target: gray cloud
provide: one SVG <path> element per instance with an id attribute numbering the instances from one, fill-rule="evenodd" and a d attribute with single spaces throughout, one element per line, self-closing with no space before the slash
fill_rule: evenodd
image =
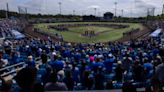
<path id="1" fill-rule="evenodd" d="M 0 0 L 0 9 L 5 9 L 5 3 L 7 3 L 8 2 L 10 6 L 10 10 L 18 11 L 17 10 L 17 6 L 27 7 L 28 8 L 28 12 L 33 13 L 53 14 L 58 14 L 59 12 L 59 7 L 58 2 L 62 2 L 62 14 L 72 14 L 74 9 L 76 12 L 76 14 L 94 14 L 94 12 L 93 8 L 97 8 L 97 13 L 101 14 L 101 15 L 105 12 L 110 11 L 114 13 L 114 2 L 116 1 L 118 2 L 117 9 L 117 15 L 121 15 L 121 11 L 123 8 L 124 12 L 124 16 L 131 16 L 136 17 L 141 16 L 145 16 L 147 8 L 151 8 L 155 7 L 156 9 L 156 14 L 160 14 L 162 10 L 162 4 L 164 3 L 163 0 Z"/>

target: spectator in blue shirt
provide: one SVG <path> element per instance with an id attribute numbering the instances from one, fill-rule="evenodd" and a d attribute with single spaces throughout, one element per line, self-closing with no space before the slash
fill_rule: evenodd
<path id="1" fill-rule="evenodd" d="M 107 74 L 108 73 L 111 73 L 112 71 L 113 64 L 115 59 L 114 58 L 112 54 L 109 54 L 107 59 L 104 61 L 104 65 L 106 69 Z"/>
<path id="2" fill-rule="evenodd" d="M 33 60 L 33 56 L 29 55 L 31 56 L 28 56 L 28 61 L 26 62 L 29 67 L 35 67 L 35 61 Z"/>
<path id="3" fill-rule="evenodd" d="M 48 63 L 50 64 L 52 68 L 56 69 L 58 71 L 63 69 L 64 67 L 64 63 L 60 55 L 59 57 L 58 55 L 57 59 L 55 59 L 52 61 Z"/>

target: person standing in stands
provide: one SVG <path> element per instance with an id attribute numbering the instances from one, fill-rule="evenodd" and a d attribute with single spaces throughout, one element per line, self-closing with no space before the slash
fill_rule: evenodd
<path id="1" fill-rule="evenodd" d="M 132 66 L 133 73 L 133 77 L 135 81 L 140 82 L 144 80 L 144 70 L 143 66 L 139 63 L 139 60 L 137 60 L 133 63 L 135 64 Z"/>
<path id="2" fill-rule="evenodd" d="M 44 88 L 45 91 L 67 91 L 68 89 L 66 85 L 65 84 L 65 83 L 58 82 L 58 78 L 56 73 L 54 71 L 50 76 L 50 82 L 46 83 L 45 87 Z"/>
<path id="3" fill-rule="evenodd" d="M 162 89 L 163 86 L 164 88 L 164 49 L 161 49 L 160 51 L 160 55 L 162 59 L 162 63 L 157 66 L 156 69 L 155 74 L 153 78 L 153 84 L 152 82 L 153 86 L 154 92 L 163 92 Z"/>
<path id="4" fill-rule="evenodd" d="M 104 61 L 104 65 L 106 69 L 107 74 L 108 73 L 111 73 L 112 71 L 112 69 L 114 61 L 115 60 L 113 55 L 111 54 L 109 54 L 107 59 Z"/>
<path id="5" fill-rule="evenodd" d="M 101 65 L 98 69 L 98 71 L 96 75 L 95 76 L 95 89 L 98 90 L 103 90 L 104 88 L 104 74 L 102 70 L 102 69 Z"/>
<path id="6" fill-rule="evenodd" d="M 35 67 L 35 61 L 34 61 L 32 56 L 30 56 L 32 55 L 28 56 L 28 61 L 26 62 L 29 67 Z"/>
<path id="7" fill-rule="evenodd" d="M 12 62 L 9 63 L 11 64 L 16 64 L 22 61 L 21 58 L 20 52 L 16 51 L 18 52 L 13 52 L 12 55 Z"/>
<path id="8" fill-rule="evenodd" d="M 91 90 L 91 89 L 93 85 L 93 81 L 91 77 L 90 79 L 90 72 L 86 70 L 86 71 L 83 72 L 82 82 L 81 80 L 81 82 L 84 89 L 84 90 L 89 89 L 87 90 Z"/>
<path id="9" fill-rule="evenodd" d="M 143 66 L 145 71 L 145 77 L 148 78 L 149 78 L 149 74 L 152 69 L 153 71 L 153 65 L 149 59 L 147 58 L 145 58 Z"/>
<path id="10" fill-rule="evenodd" d="M 72 77 L 71 71 L 67 71 L 65 74 L 65 76 L 64 80 L 63 80 L 66 85 L 67 85 L 68 89 L 69 90 L 73 90 L 74 86 L 74 81 Z"/>
<path id="11" fill-rule="evenodd" d="M 43 49 L 43 53 L 41 55 L 41 59 L 43 64 L 45 64 L 47 62 L 48 58 L 48 57 L 45 51 Z"/>
<path id="12" fill-rule="evenodd" d="M 125 71 L 129 72 L 130 68 L 132 64 L 132 59 L 133 58 L 129 57 L 129 52 L 126 52 L 126 58 L 125 56 L 123 62 L 122 60 L 122 65 L 125 70 Z"/>
<path id="13" fill-rule="evenodd" d="M 63 69 L 64 67 L 64 63 L 61 56 L 59 56 L 61 55 L 57 56 L 57 60 L 55 55 L 54 57 L 54 60 L 50 61 L 49 63 L 51 67 L 57 71 L 59 71 Z"/>
<path id="14" fill-rule="evenodd" d="M 122 61 L 118 61 L 118 64 L 115 70 L 115 78 L 117 82 L 122 82 L 123 77 L 124 69 L 121 62 Z"/>
<path id="15" fill-rule="evenodd" d="M 17 83 L 20 88 L 19 90 L 18 88 L 19 92 L 33 92 L 34 84 L 35 84 L 36 76 L 37 69 L 33 67 L 27 67 L 25 68 L 24 68 L 18 72 L 14 79 L 15 79 Z"/>

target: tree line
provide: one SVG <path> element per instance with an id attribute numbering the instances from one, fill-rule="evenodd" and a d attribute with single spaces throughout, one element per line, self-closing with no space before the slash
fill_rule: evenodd
<path id="1" fill-rule="evenodd" d="M 83 20 L 83 18 L 88 19 L 86 18 L 92 17 L 92 19 L 98 18 L 96 16 L 92 15 L 86 15 L 82 16 L 78 15 L 59 15 L 61 14 L 53 15 L 48 15 L 37 13 L 39 14 L 20 14 L 17 12 L 9 11 L 8 14 L 9 17 L 17 17 L 17 18 L 21 17 L 30 18 L 28 19 L 37 18 L 47 18 L 45 19 L 50 18 L 63 19 L 67 19 L 77 21 Z M 122 17 L 121 16 L 115 17 L 112 19 L 110 20 L 113 21 L 119 21 L 117 22 L 122 21 L 131 21 L 135 22 L 134 21 L 138 22 L 142 21 L 141 22 L 148 20 L 159 20 L 164 19 L 164 14 L 160 14 L 162 15 L 153 16 L 149 16 L 143 17 L 134 18 Z M 0 10 L 0 18 L 6 18 L 6 11 L 4 10 Z M 87 17 L 88 16 L 90 17 Z"/>

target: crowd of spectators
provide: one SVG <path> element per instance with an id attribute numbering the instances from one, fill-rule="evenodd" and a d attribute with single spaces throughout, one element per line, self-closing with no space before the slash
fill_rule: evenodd
<path id="1" fill-rule="evenodd" d="M 14 36 L 11 31 L 12 30 L 22 31 L 25 27 L 27 23 L 24 21 L 22 24 L 22 20 L 13 18 L 14 19 L 4 19 L 0 20 L 0 38 L 10 38 L 14 37 Z"/>
<path id="2" fill-rule="evenodd" d="M 50 38 L 47 40 L 42 40 L 38 38 L 28 38 L 17 40 L 4 41 L 1 47 L 0 54 L 0 69 L 1 69 L 10 65 L 16 64 L 21 62 L 25 62 L 25 68 L 17 71 L 16 74 L 7 76 L 1 76 L 1 92 L 34 92 L 55 91 L 78 90 L 96 90 L 113 89 L 122 88 L 124 92 L 135 92 L 137 87 L 144 87 L 150 92 L 152 85 L 154 88 L 154 90 L 160 90 L 164 83 L 164 77 L 163 73 L 164 65 L 164 52 L 163 50 L 164 46 L 164 42 L 160 39 L 164 34 L 162 34 L 158 37 L 139 40 L 130 41 L 125 43 L 119 42 L 97 43 L 90 44 L 80 43 L 53 42 Z M 6 70 L 0 71 L 1 75 L 11 70 Z M 21 66 L 17 66 L 12 68 L 12 70 L 16 70 Z"/>

